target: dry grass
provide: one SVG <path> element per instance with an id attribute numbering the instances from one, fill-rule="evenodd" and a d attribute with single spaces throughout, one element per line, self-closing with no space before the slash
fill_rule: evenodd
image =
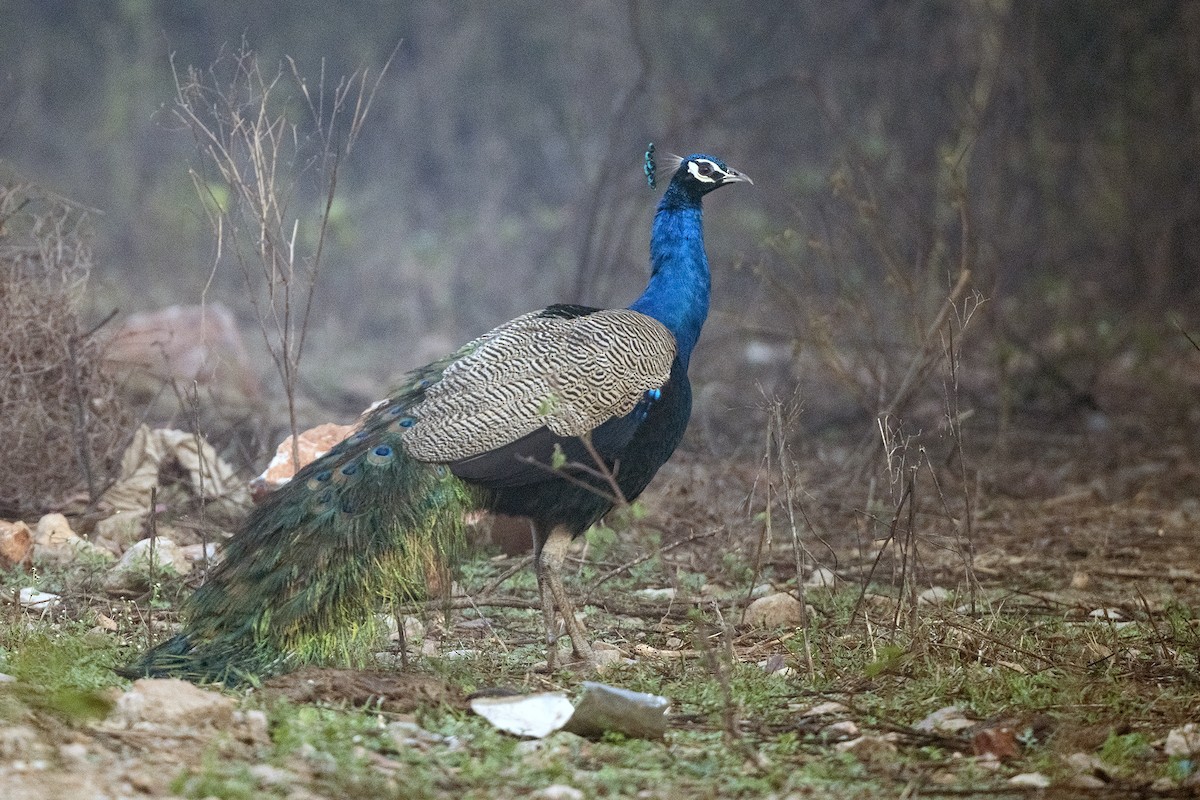
<path id="1" fill-rule="evenodd" d="M 26 515 L 60 505 L 83 486 L 92 501 L 98 497 L 127 437 L 129 416 L 115 394 L 114 381 L 101 370 L 100 344 L 80 320 L 80 304 L 92 266 L 85 209 L 30 185 L 12 182 L 0 187 L 0 437 L 5 455 L 0 461 L 0 514 Z"/>

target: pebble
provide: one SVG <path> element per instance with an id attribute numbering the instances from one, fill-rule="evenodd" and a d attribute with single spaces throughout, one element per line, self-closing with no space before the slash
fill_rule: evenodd
<path id="1" fill-rule="evenodd" d="M 860 736 L 861 731 L 858 725 L 854 722 L 850 720 L 842 720 L 831 724 L 826 727 L 823 732 L 830 736 L 845 739 L 852 739 Z"/>
<path id="2" fill-rule="evenodd" d="M 943 587 L 932 587 L 921 592 L 918 596 L 918 603 L 926 605 L 945 605 L 950 603 L 953 599 L 953 592 Z"/>
<path id="3" fill-rule="evenodd" d="M 1026 788 L 1043 789 L 1048 788 L 1051 784 L 1050 778 L 1043 774 L 1039 773 L 1021 773 L 1009 779 L 1008 783 L 1013 786 Z"/>
<path id="4" fill-rule="evenodd" d="M 64 744 L 59 746 L 58 751 L 60 758 L 65 762 L 72 764 L 84 764 L 88 759 L 88 750 L 85 744 L 77 742 Z"/>
<path id="5" fill-rule="evenodd" d="M 1200 728 L 1194 723 L 1188 723 L 1180 727 L 1175 728 L 1168 732 L 1163 747 L 1163 753 L 1169 757 L 1190 757 L 1200 752 Z"/>
<path id="6" fill-rule="evenodd" d="M 148 587 L 152 565 L 154 574 L 180 576 L 188 574 L 192 569 L 192 563 L 185 556 L 181 549 L 173 540 L 161 536 L 154 539 L 144 539 L 137 542 L 127 550 L 118 562 L 109 572 L 105 579 L 104 585 L 107 590 L 139 590 Z"/>
<path id="7" fill-rule="evenodd" d="M 836 575 L 832 570 L 825 567 L 816 567 L 809 575 L 803 584 L 808 587 L 818 588 L 825 587 L 831 588 L 835 586 L 837 579 Z"/>
<path id="8" fill-rule="evenodd" d="M 26 609 L 46 611 L 54 608 L 60 603 L 60 597 L 56 594 L 43 592 L 31 587 L 25 587 L 20 590 L 19 597 L 20 605 Z"/>
<path id="9" fill-rule="evenodd" d="M 749 625 L 767 628 L 799 627 L 805 620 L 804 606 L 796 598 L 786 593 L 776 593 L 757 599 L 746 608 L 745 623 Z"/>
<path id="10" fill-rule="evenodd" d="M 955 734 L 976 725 L 977 721 L 967 717 L 961 708 L 957 706 L 945 706 L 931 713 L 913 727 L 917 730 L 929 733 Z"/>
<path id="11" fill-rule="evenodd" d="M 248 771 L 261 787 L 286 787 L 296 781 L 298 776 L 294 772 L 267 764 L 261 763 L 250 767 Z"/>
<path id="12" fill-rule="evenodd" d="M 849 709 L 844 705 L 835 701 L 826 701 L 815 706 L 799 714 L 803 718 L 808 718 L 820 716 L 832 716 L 847 713 Z"/>
<path id="13" fill-rule="evenodd" d="M 585 794 L 580 790 L 571 786 L 563 784 L 553 784 L 531 794 L 530 797 L 539 800 L 583 800 Z"/>

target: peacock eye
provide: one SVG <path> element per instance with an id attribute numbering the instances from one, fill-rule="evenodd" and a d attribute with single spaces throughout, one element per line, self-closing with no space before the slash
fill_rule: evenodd
<path id="1" fill-rule="evenodd" d="M 705 162 L 701 161 L 703 162 L 699 162 L 698 168 L 701 175 L 710 175 L 712 171 L 712 166 L 710 162 Z"/>

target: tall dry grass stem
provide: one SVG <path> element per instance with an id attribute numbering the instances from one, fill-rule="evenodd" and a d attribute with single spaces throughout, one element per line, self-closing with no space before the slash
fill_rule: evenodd
<path id="1" fill-rule="evenodd" d="M 194 138 L 201 162 L 189 172 L 214 236 L 213 261 L 205 296 L 219 267 L 228 257 L 238 266 L 267 348 L 282 382 L 291 433 L 298 434 L 296 404 L 301 364 L 323 258 L 331 230 L 340 165 L 353 151 L 392 58 L 373 76 L 367 67 L 330 83 L 323 60 L 315 85 L 310 85 L 291 58 L 265 72 L 256 53 L 244 45 L 239 52 L 224 56 L 206 70 L 191 67 L 181 72 L 171 58 L 176 92 L 172 115 Z M 298 460 L 298 445 L 293 438 L 293 456 Z"/>

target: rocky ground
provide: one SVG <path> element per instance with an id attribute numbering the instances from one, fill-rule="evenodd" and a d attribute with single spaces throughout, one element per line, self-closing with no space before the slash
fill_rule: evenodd
<path id="1" fill-rule="evenodd" d="M 1200 554 L 1200 447 L 1185 411 L 1152 428 L 1143 414 L 980 435 L 969 452 L 938 436 L 887 448 L 819 436 L 799 451 L 733 461 L 683 452 L 637 508 L 590 535 L 575 564 L 589 627 L 611 656 L 600 682 L 665 696 L 672 702 L 665 739 L 644 742 L 615 728 L 595 739 L 561 731 L 525 741 L 496 730 L 470 711 L 470 697 L 501 691 L 578 693 L 584 676 L 568 671 L 542 675 L 535 588 L 522 555 L 484 550 L 465 567 L 453 610 L 412 608 L 405 620 L 409 667 L 403 670 L 396 640 L 382 645 L 373 669 L 306 670 L 234 692 L 173 681 L 125 681 L 110 671 L 174 625 L 176 603 L 200 578 L 220 529 L 233 527 L 243 497 L 194 437 L 146 431 L 113 498 L 140 480 L 162 481 L 155 510 L 111 504 L 104 518 L 53 516 L 4 526 L 0 550 L 8 564 L 0 644 L 0 792 L 5 798 L 268 797 L 708 796 L 1019 796 L 1044 789 L 1055 796 L 1194 796 L 1199 793 Z M 188 494 L 201 467 L 210 487 L 223 480 L 233 497 L 200 513 Z"/>

